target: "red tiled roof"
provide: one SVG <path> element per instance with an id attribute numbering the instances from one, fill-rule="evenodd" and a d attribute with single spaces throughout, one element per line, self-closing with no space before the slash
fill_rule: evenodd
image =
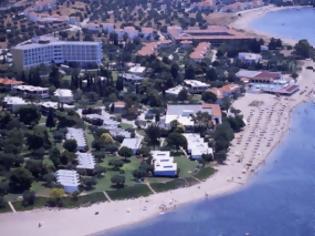
<path id="1" fill-rule="evenodd" d="M 18 81 L 13 79 L 4 78 L 0 78 L 0 84 L 3 85 L 20 85 L 24 83 L 22 81 Z"/>

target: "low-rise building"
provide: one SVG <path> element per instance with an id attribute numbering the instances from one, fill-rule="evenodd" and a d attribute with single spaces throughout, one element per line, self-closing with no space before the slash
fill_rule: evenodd
<path id="1" fill-rule="evenodd" d="M 77 168 L 77 169 L 81 169 L 92 170 L 95 168 L 95 161 L 93 155 L 91 153 L 87 153 L 77 152 L 76 154 L 78 163 Z"/>
<path id="2" fill-rule="evenodd" d="M 212 148 L 208 146 L 208 143 L 204 141 L 204 139 L 199 135 L 201 134 L 191 133 L 185 133 L 183 134 L 187 141 L 187 151 L 190 156 L 191 159 L 196 160 L 200 160 L 202 157 L 202 155 L 212 155 L 213 157 L 213 150 Z"/>
<path id="3" fill-rule="evenodd" d="M 185 89 L 182 85 L 178 85 L 172 88 L 168 89 L 165 91 L 166 95 L 170 96 L 177 97 L 182 90 Z"/>
<path id="4" fill-rule="evenodd" d="M 216 95 L 218 103 L 222 102 L 223 99 L 227 97 L 231 97 L 240 93 L 241 92 L 241 88 L 240 85 L 232 83 L 228 84 L 227 84 L 219 88 L 215 87 L 209 89 L 208 91 Z"/>
<path id="5" fill-rule="evenodd" d="M 262 92 L 287 95 L 291 95 L 299 90 L 299 87 L 293 79 L 288 77 L 286 79 L 280 72 L 260 71 L 240 70 L 236 75 L 239 79 L 243 81 L 247 86 L 247 90 L 251 92 Z"/>
<path id="6" fill-rule="evenodd" d="M 69 89 L 56 89 L 55 93 L 54 91 L 54 96 L 57 98 L 60 103 L 72 104 L 73 102 L 73 94 L 71 90 Z"/>
<path id="7" fill-rule="evenodd" d="M 69 140 L 75 140 L 77 144 L 77 150 L 80 151 L 85 152 L 87 149 L 87 144 L 84 132 L 84 130 L 80 128 L 67 128 L 66 139 Z"/>
<path id="8" fill-rule="evenodd" d="M 196 80 L 184 80 L 184 83 L 190 93 L 194 94 L 198 93 L 202 93 L 207 90 L 210 86 L 210 85 L 200 81 Z"/>
<path id="9" fill-rule="evenodd" d="M 114 112 L 117 113 L 123 113 L 126 109 L 126 103 L 123 101 L 117 101 L 113 103 L 114 108 Z"/>
<path id="10" fill-rule="evenodd" d="M 194 48 L 193 52 L 189 55 L 190 59 L 194 60 L 195 61 L 199 61 L 203 60 L 206 56 L 210 49 L 210 43 L 206 42 L 201 42 Z"/>
<path id="11" fill-rule="evenodd" d="M 22 85 L 24 82 L 13 79 L 5 78 L 0 78 L 0 90 L 4 91 L 8 91 L 12 89 L 14 87 L 12 86 Z"/>
<path id="12" fill-rule="evenodd" d="M 174 162 L 174 158 L 171 156 L 169 151 L 151 151 L 152 159 L 152 163 L 154 167 L 154 175 L 156 176 L 171 177 L 175 177 L 177 174 L 177 163 Z"/>
<path id="13" fill-rule="evenodd" d="M 3 98 L 4 107 L 7 109 L 13 111 L 11 112 L 15 112 L 17 111 L 21 108 L 25 106 L 31 104 L 27 102 L 23 99 L 24 98 L 13 96 L 7 96 Z"/>
<path id="14" fill-rule="evenodd" d="M 144 79 L 144 77 L 134 74 L 130 73 L 122 73 L 120 76 L 123 78 L 125 83 L 124 84 L 131 85 L 138 84 L 136 83 L 141 83 Z"/>
<path id="15" fill-rule="evenodd" d="M 193 118 L 193 116 L 197 114 L 199 112 L 204 113 L 208 113 L 211 117 L 213 124 L 218 124 L 222 123 L 222 114 L 220 106 L 217 104 L 209 104 L 205 103 L 203 104 L 168 104 L 165 119 L 165 124 L 166 128 L 169 128 L 172 122 L 176 121 L 184 126 L 188 128 L 194 127 L 195 126 L 195 122 Z"/>
<path id="16" fill-rule="evenodd" d="M 58 183 L 62 185 L 64 187 L 64 191 L 68 193 L 72 193 L 78 191 L 79 189 L 80 182 L 79 178 L 79 174 L 74 170 L 69 170 L 61 169 L 57 171 L 55 175 Z"/>
<path id="17" fill-rule="evenodd" d="M 259 54 L 253 53 L 241 52 L 238 54 L 238 58 L 242 63 L 247 64 L 253 64 L 261 62 L 262 58 L 263 57 Z"/>
<path id="18" fill-rule="evenodd" d="M 140 149 L 142 140 L 143 139 L 139 138 L 135 137 L 137 138 L 125 138 L 122 143 L 121 146 L 122 147 L 126 147 L 132 150 L 133 152 L 133 154 L 137 154 Z"/>
<path id="19" fill-rule="evenodd" d="M 46 98 L 50 97 L 49 96 L 49 89 L 44 87 L 28 85 L 17 85 L 12 87 L 12 90 L 26 97 Z"/>
<path id="20" fill-rule="evenodd" d="M 132 67 L 127 71 L 130 73 L 141 75 L 145 72 L 146 68 L 145 67 L 140 65 L 141 64 L 136 64 L 136 65 Z"/>

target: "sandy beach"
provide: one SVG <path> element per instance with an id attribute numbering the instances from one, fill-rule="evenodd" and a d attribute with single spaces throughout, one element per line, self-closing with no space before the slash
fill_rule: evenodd
<path id="1" fill-rule="evenodd" d="M 236 13 L 236 14 L 238 18 L 230 24 L 230 27 L 232 27 L 239 30 L 245 31 L 250 34 L 264 39 L 267 39 L 273 37 L 269 33 L 257 30 L 251 27 L 250 26 L 251 22 L 259 18 L 264 16 L 266 14 L 273 11 L 280 11 L 286 9 L 292 9 L 307 8 L 304 6 L 282 7 L 278 7 L 274 5 L 269 5 L 263 7 L 247 10 Z M 287 44 L 291 45 L 295 45 L 297 42 L 296 40 L 285 38 L 281 38 L 281 40 Z"/>
<path id="2" fill-rule="evenodd" d="M 227 161 L 225 165 L 216 166 L 217 172 L 211 177 L 202 183 L 189 187 L 152 195 L 144 198 L 102 203 L 76 209 L 40 209 L 22 212 L 0 214 L 0 234 L 13 236 L 26 234 L 34 236 L 39 235 L 49 236 L 68 235 L 89 235 L 99 232 L 143 221 L 160 214 L 162 205 L 170 211 L 181 205 L 195 201 L 230 193 L 239 190 L 244 187 L 264 163 L 268 155 L 281 141 L 288 129 L 290 122 L 290 114 L 293 108 L 300 103 L 312 99 L 313 93 L 315 71 L 305 69 L 310 65 L 315 66 L 314 62 L 304 61 L 302 70 L 298 79 L 300 87 L 300 91 L 290 97 L 279 97 L 267 94 L 247 94 L 233 103 L 233 107 L 241 110 L 247 123 L 245 129 L 236 135 L 229 152 Z M 236 21 L 233 27 L 245 29 L 251 17 L 259 17 L 254 10 L 243 14 L 247 16 Z M 266 7 L 261 13 L 269 11 L 272 7 Z M 40 221 L 42 227 L 37 227 Z"/>
<path id="3" fill-rule="evenodd" d="M 309 100 L 313 93 L 312 88 L 315 84 L 313 80 L 315 73 L 304 68 L 309 65 L 314 66 L 314 62 L 306 61 L 303 67 L 300 77 L 298 78 L 301 88 L 299 92 L 290 97 L 278 97 L 274 95 L 264 94 L 247 94 L 236 101 L 233 105 L 236 108 L 241 110 L 246 120 L 247 125 L 244 131 L 240 132 L 233 141 L 226 164 L 227 165 L 217 166 L 218 171 L 214 176 L 199 184 L 189 187 L 152 195 L 144 198 L 102 203 L 76 209 L 41 209 L 30 211 L 0 214 L 0 231 L 1 235 L 23 235 L 26 231 L 30 235 L 87 235 L 121 226 L 139 222 L 149 218 L 160 214 L 162 204 L 171 210 L 183 204 L 202 199 L 229 193 L 240 189 L 249 181 L 251 176 L 256 173 L 260 166 L 264 164 L 266 158 L 277 144 L 278 145 L 282 137 L 288 129 L 291 110 L 298 104 L 304 101 Z M 39 221 L 43 227 L 38 227 Z M 94 212 L 99 212 L 98 216 Z"/>

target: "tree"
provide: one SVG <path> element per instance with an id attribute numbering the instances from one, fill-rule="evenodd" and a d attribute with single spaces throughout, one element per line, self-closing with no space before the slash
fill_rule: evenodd
<path id="1" fill-rule="evenodd" d="M 122 146 L 118 152 L 119 155 L 125 158 L 125 161 L 133 155 L 133 151 L 129 148 L 124 146 L 123 147 Z"/>
<path id="2" fill-rule="evenodd" d="M 207 162 L 209 162 L 213 160 L 213 155 L 211 154 L 202 154 L 202 159 Z"/>
<path id="3" fill-rule="evenodd" d="M 109 164 L 109 165 L 113 166 L 113 170 L 117 171 L 123 166 L 124 162 L 120 159 L 114 159 L 110 161 Z"/>
<path id="4" fill-rule="evenodd" d="M 295 48 L 295 54 L 304 59 L 312 57 L 311 56 L 313 48 L 312 47 L 307 40 L 301 40 L 295 45 L 294 50 Z"/>
<path id="5" fill-rule="evenodd" d="M 167 141 L 167 145 L 172 147 L 173 146 L 177 147 L 175 148 L 178 149 L 180 148 L 178 147 L 182 147 L 186 149 L 187 147 L 187 141 L 185 137 L 181 134 L 176 132 L 173 132 L 169 134 L 166 140 Z"/>
<path id="6" fill-rule="evenodd" d="M 25 191 L 23 194 L 22 204 L 24 207 L 29 206 L 34 204 L 36 198 L 35 193 L 36 192 L 30 191 Z"/>
<path id="7" fill-rule="evenodd" d="M 54 188 L 52 189 L 51 189 L 49 194 L 50 198 L 49 202 L 48 202 L 50 206 L 61 206 L 62 204 L 61 199 L 62 201 L 62 198 L 65 194 L 64 190 L 61 188 Z"/>
<path id="8" fill-rule="evenodd" d="M 72 139 L 69 139 L 65 141 L 63 145 L 63 146 L 67 151 L 75 153 L 73 152 L 76 152 L 77 148 L 77 144 L 76 140 Z"/>
<path id="9" fill-rule="evenodd" d="M 120 188 L 124 187 L 125 181 L 125 176 L 121 175 L 114 175 L 113 177 L 112 175 L 111 181 L 114 187 L 116 188 Z"/>
<path id="10" fill-rule="evenodd" d="M 114 141 L 112 137 L 109 133 L 103 133 L 102 135 L 101 133 L 100 140 L 106 145 L 115 143 L 114 142 Z"/>
<path id="11" fill-rule="evenodd" d="M 159 139 L 161 134 L 160 133 L 160 128 L 158 126 L 154 125 L 150 125 L 146 130 L 146 135 L 150 143 L 150 144 L 154 145 L 158 145 L 159 144 L 159 140 L 157 139 Z"/>
<path id="12" fill-rule="evenodd" d="M 213 93 L 209 91 L 206 91 L 202 93 L 202 99 L 204 102 L 211 103 L 215 103 L 217 100 L 217 96 Z"/>
<path id="13" fill-rule="evenodd" d="M 23 107 L 18 110 L 18 116 L 20 121 L 27 125 L 33 125 L 38 124 L 39 121 L 41 117 L 41 114 L 36 106 L 32 105 L 28 105 Z"/>
<path id="14" fill-rule="evenodd" d="M 14 192 L 22 192 L 29 189 L 31 186 L 33 179 L 31 172 L 26 169 L 22 167 L 20 167 L 12 171 L 9 182 L 10 189 Z"/>
<path id="15" fill-rule="evenodd" d="M 35 133 L 36 132 L 29 134 L 27 137 L 27 143 L 30 149 L 37 149 L 43 146 L 44 142 L 44 138 L 42 133 L 37 132 Z"/>
<path id="16" fill-rule="evenodd" d="M 55 125 L 54 113 L 53 109 L 49 109 L 49 110 L 46 121 L 46 127 L 51 128 L 55 127 L 56 123 Z"/>
<path id="17" fill-rule="evenodd" d="M 188 93 L 186 89 L 182 89 L 179 93 L 177 99 L 180 101 L 184 101 L 188 99 Z"/>
<path id="18" fill-rule="evenodd" d="M 43 164 L 41 160 L 35 160 L 29 159 L 31 160 L 27 160 L 25 167 L 25 168 L 31 172 L 34 177 L 39 178 L 44 174 L 45 174 L 45 170 L 43 166 Z"/>
<path id="19" fill-rule="evenodd" d="M 0 152 L 0 165 L 4 167 L 7 171 L 8 170 L 12 167 L 20 166 L 23 162 L 23 158 L 20 156 L 15 154 L 9 153 Z"/>
<path id="20" fill-rule="evenodd" d="M 214 158 L 217 162 L 221 164 L 226 160 L 227 156 L 227 152 L 225 150 L 221 150 L 221 151 L 215 153 Z"/>
<path id="21" fill-rule="evenodd" d="M 54 66 L 53 64 L 52 69 L 49 75 L 49 82 L 57 88 L 60 86 L 60 78 L 61 76 L 58 68 L 55 64 Z"/>
<path id="22" fill-rule="evenodd" d="M 122 77 L 118 77 L 116 83 L 116 88 L 118 91 L 122 91 L 124 88 L 124 82 Z"/>

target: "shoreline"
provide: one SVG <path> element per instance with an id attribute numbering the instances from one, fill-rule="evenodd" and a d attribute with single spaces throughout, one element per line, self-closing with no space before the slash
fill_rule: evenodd
<path id="1" fill-rule="evenodd" d="M 20 235 L 26 231 L 33 235 L 95 235 L 104 234 L 109 231 L 115 230 L 119 227 L 127 227 L 133 224 L 147 221 L 160 214 L 159 205 L 164 204 L 172 210 L 185 204 L 190 204 L 202 200 L 206 198 L 205 194 L 208 194 L 207 198 L 215 198 L 230 194 L 250 185 L 252 178 L 265 164 L 265 160 L 269 157 L 271 153 L 282 141 L 289 129 L 292 110 L 299 104 L 309 99 L 306 92 L 303 94 L 295 94 L 291 97 L 287 98 L 276 98 L 276 96 L 267 94 L 247 94 L 236 101 L 233 105 L 237 108 L 243 109 L 244 117 L 248 117 L 254 109 L 254 117 L 257 121 L 265 119 L 270 111 L 266 109 L 273 106 L 275 116 L 271 118 L 273 124 L 268 131 L 271 136 L 278 118 L 281 117 L 281 124 L 277 125 L 281 128 L 275 137 L 271 145 L 255 158 L 250 154 L 254 149 L 254 145 L 249 145 L 247 153 L 244 153 L 244 159 L 239 163 L 236 157 L 238 152 L 243 151 L 246 139 L 239 145 L 236 143 L 242 134 L 244 138 L 251 134 L 251 129 L 256 129 L 255 122 L 249 124 L 242 132 L 237 135 L 233 141 L 226 165 L 218 166 L 218 170 L 212 177 L 201 183 L 190 187 L 178 189 L 156 194 L 141 198 L 94 204 L 88 207 L 83 207 L 75 209 L 38 209 L 30 211 L 0 214 L 0 222 L 1 232 L 5 235 Z M 248 104 L 258 100 L 264 101 L 263 108 L 259 107 L 250 107 Z M 303 68 L 301 77 L 313 77 L 314 73 Z M 306 79 L 300 88 L 309 90 L 311 81 Z M 261 119 L 259 111 L 264 108 L 266 112 Z M 253 161 L 252 165 L 243 173 L 249 161 Z M 260 137 L 256 136 L 252 139 L 252 144 Z M 263 129 L 263 121 L 258 128 Z M 84 225 L 84 227 L 76 228 L 76 225 Z M 42 227 L 38 228 L 38 222 L 41 222 Z M 269 140 L 266 140 L 261 142 L 264 144 Z M 283 105 L 285 105 L 284 111 L 282 111 Z M 99 215 L 94 214 L 99 211 Z"/>
<path id="2" fill-rule="evenodd" d="M 228 25 L 231 27 L 242 31 L 243 31 L 252 35 L 258 37 L 265 39 L 269 39 L 273 37 L 277 38 L 281 38 L 282 41 L 287 44 L 293 46 L 298 42 L 298 40 L 290 39 L 291 38 L 279 37 L 275 36 L 270 33 L 253 29 L 254 28 L 250 26 L 251 22 L 260 18 L 271 12 L 273 12 L 291 9 L 297 9 L 312 8 L 309 6 L 292 6 L 278 7 L 274 5 L 268 5 L 263 7 L 247 10 L 246 10 L 235 13 L 238 18 Z"/>
<path id="3" fill-rule="evenodd" d="M 297 105 L 310 100 L 311 87 L 315 85 L 310 79 L 314 77 L 314 73 L 304 68 L 312 62 L 305 61 L 299 79 L 301 90 L 292 96 L 278 98 L 274 95 L 264 94 L 247 94 L 233 103 L 235 107 L 241 110 L 245 118 L 255 120 L 247 125 L 244 130 L 236 135 L 228 154 L 228 158 L 225 165 L 216 166 L 216 173 L 203 182 L 189 187 L 177 189 L 151 195 L 147 197 L 110 202 L 97 203 L 90 206 L 71 209 L 55 209 L 45 208 L 13 213 L 0 214 L 0 230 L 3 235 L 21 235 L 27 232 L 31 235 L 95 235 L 103 234 L 121 227 L 127 227 L 133 224 L 144 222 L 161 214 L 159 207 L 163 204 L 171 209 L 208 198 L 215 198 L 233 193 L 249 186 L 254 177 L 265 164 L 266 160 L 281 143 L 286 135 L 290 132 L 289 128 L 291 123 L 292 112 Z M 268 145 L 269 140 L 252 133 L 256 129 L 273 138 L 270 146 L 256 149 L 253 143 L 261 143 L 261 146 Z M 247 21 L 253 16 L 262 17 L 254 12 L 262 10 L 258 8 L 241 13 L 248 16 Z M 269 122 L 268 117 L 271 112 L 275 115 L 270 118 L 270 127 L 265 131 L 263 121 Z M 252 107 L 248 105 L 257 100 L 265 102 L 262 106 Z M 265 14 L 271 10 L 281 10 L 286 8 L 264 8 L 261 14 Z M 271 35 L 261 34 L 254 33 L 267 38 Z M 235 28 L 234 23 L 240 20 L 243 16 L 230 25 Z M 245 145 L 250 138 L 250 145 Z M 275 129 L 280 131 L 273 135 Z M 38 228 L 39 221 L 43 227 Z M 247 26 L 241 29 L 247 31 Z M 75 227 L 79 224 L 83 227 Z M 94 214 L 99 211 L 99 215 Z M 301 94 L 302 89 L 305 93 Z"/>

